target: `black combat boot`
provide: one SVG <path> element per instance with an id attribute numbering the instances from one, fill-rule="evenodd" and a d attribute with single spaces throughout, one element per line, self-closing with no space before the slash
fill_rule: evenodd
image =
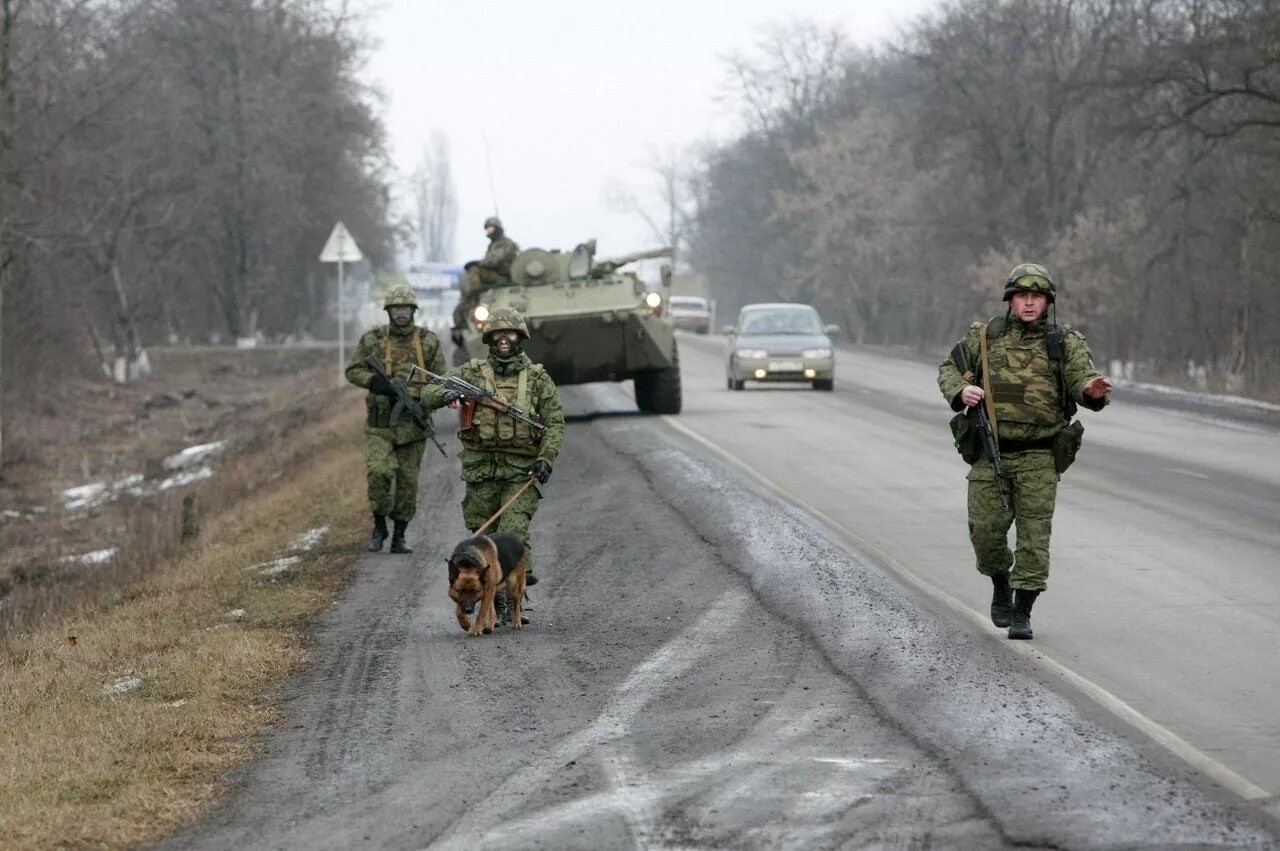
<path id="1" fill-rule="evenodd" d="M 386 521 L 386 516 L 373 514 L 374 524 L 374 529 L 368 542 L 367 549 L 370 552 L 380 552 L 385 541 L 389 534 Z"/>
<path id="2" fill-rule="evenodd" d="M 406 542 L 404 536 L 407 526 L 407 521 L 394 520 L 394 527 L 390 549 L 390 553 L 401 554 L 409 554 L 414 551 Z"/>
<path id="3" fill-rule="evenodd" d="M 1013 612 L 1008 631 L 1008 639 L 1033 639 L 1033 634 L 1030 620 L 1030 616 L 1035 600 L 1041 591 L 1017 589 L 1014 595 L 1014 601 Z"/>
<path id="4" fill-rule="evenodd" d="M 997 627 L 1004 628 L 1010 625 L 1013 612 L 1013 592 L 1010 586 L 1010 570 L 991 576 L 993 587 L 993 593 L 990 609 L 990 616 L 993 624 Z"/>

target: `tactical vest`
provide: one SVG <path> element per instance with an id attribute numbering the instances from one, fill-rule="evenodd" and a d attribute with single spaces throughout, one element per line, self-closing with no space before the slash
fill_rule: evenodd
<path id="1" fill-rule="evenodd" d="M 1051 426 L 1063 423 L 1063 401 L 1057 364 L 1050 357 L 1045 336 L 1011 339 L 1001 324 L 988 329 L 991 392 L 997 423 L 1018 423 L 1037 426 Z"/>
<path id="2" fill-rule="evenodd" d="M 539 454 L 541 434 L 526 424 L 487 406 L 477 405 L 462 417 L 464 427 L 457 432 L 460 441 L 467 449 L 499 451 L 532 457 Z M 480 386 L 512 403 L 530 415 L 530 384 L 541 375 L 542 367 L 533 363 L 513 375 L 498 376 L 486 359 L 471 360 L 470 366 L 481 376 Z"/>
<path id="3" fill-rule="evenodd" d="M 389 377 L 405 380 L 409 377 L 410 365 L 414 363 L 423 368 L 427 368 L 420 331 L 416 325 L 410 338 L 393 337 L 390 327 L 384 328 L 381 344 L 381 359 Z M 371 392 L 366 397 L 367 418 L 366 425 L 371 428 L 389 428 L 394 401 L 389 397 Z M 412 417 L 406 414 L 401 420 L 400 428 L 408 428 L 407 423 L 414 423 L 414 428 L 418 428 Z"/>

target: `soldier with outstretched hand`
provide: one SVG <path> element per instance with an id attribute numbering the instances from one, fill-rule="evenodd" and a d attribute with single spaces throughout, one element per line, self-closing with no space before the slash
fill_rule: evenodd
<path id="1" fill-rule="evenodd" d="M 939 366 L 938 385 L 955 412 L 983 404 L 996 439 L 1000 464 L 992 465 L 979 445 L 956 447 L 972 461 L 968 477 L 968 514 L 971 543 L 975 551 L 978 571 L 992 579 L 991 619 L 997 627 L 1007 627 L 1010 639 L 1032 639 L 1030 616 L 1035 599 L 1047 587 L 1051 526 L 1060 474 L 1074 461 L 1084 427 L 1073 420 L 1078 404 L 1097 412 L 1108 404 L 1111 382 L 1096 371 L 1084 335 L 1069 326 L 1058 326 L 1052 317 L 1057 291 L 1047 268 L 1030 263 L 1017 265 L 1005 280 L 1003 300 L 1009 304 L 1006 314 L 987 323 L 973 323 L 961 344 L 964 360 L 974 373 L 963 374 L 953 353 Z M 1003 509 L 994 467 L 999 467 L 1009 496 L 1009 510 Z M 1016 522 L 1016 553 L 1009 550 L 1007 533 Z"/>
<path id="2" fill-rule="evenodd" d="M 388 292 L 383 302 L 390 321 L 365 333 L 357 345 L 345 373 L 351 383 L 369 390 L 366 400 L 365 449 L 369 506 L 373 516 L 374 527 L 366 549 L 372 552 L 380 551 L 388 535 L 387 517 L 393 521 L 390 552 L 405 554 L 413 552 L 405 538 L 406 528 L 416 512 L 419 473 L 428 436 L 427 429 L 407 413 L 396 419 L 395 391 L 391 382 L 399 382 L 411 397 L 422 397 L 422 388 L 403 384 L 409 379 L 412 365 L 441 372 L 446 367 L 439 338 L 432 331 L 414 325 L 413 319 L 417 306 L 416 296 L 409 286 L 398 286 Z M 365 361 L 372 355 L 381 360 L 388 378 L 378 375 Z"/>
<path id="3" fill-rule="evenodd" d="M 464 524 L 474 533 L 532 479 L 537 483 L 525 489 L 502 514 L 490 529 L 514 534 L 526 545 L 527 585 L 537 584 L 528 528 L 542 497 L 537 485 L 545 484 L 551 475 L 564 438 L 565 420 L 557 387 L 541 365 L 532 363 L 522 348 L 530 333 L 523 319 L 515 309 L 497 308 L 486 318 L 482 338 L 488 347 L 488 358 L 472 360 L 448 372 L 515 406 L 529 420 L 544 426 L 540 429 L 526 421 L 439 384 L 427 385 L 420 398 L 431 409 L 454 403 L 459 407 L 462 477 L 467 489 L 462 505 Z M 510 601 L 499 598 L 499 614 L 504 623 L 510 621 Z"/>
<path id="4" fill-rule="evenodd" d="M 480 291 L 485 287 L 510 281 L 512 264 L 519 251 L 519 246 L 506 235 L 501 220 L 496 216 L 490 216 L 484 220 L 484 230 L 490 243 L 482 260 L 467 262 L 460 286 L 460 300 L 454 312 L 451 338 L 457 347 L 463 345 L 462 330 L 466 325 L 471 311 L 479 302 Z"/>

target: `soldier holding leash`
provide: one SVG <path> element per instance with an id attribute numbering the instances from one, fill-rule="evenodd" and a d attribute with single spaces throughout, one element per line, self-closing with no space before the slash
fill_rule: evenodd
<path id="1" fill-rule="evenodd" d="M 462 477 L 467 489 L 462 505 L 464 523 L 473 533 L 498 511 L 503 510 L 492 530 L 513 533 L 526 547 L 526 585 L 536 584 L 528 529 L 542 496 L 537 486 L 548 482 L 564 439 L 565 421 L 559 393 L 553 380 L 540 365 L 532 363 L 522 348 L 530 334 L 524 320 L 515 309 L 498 308 L 488 317 L 481 337 L 488 347 L 488 358 L 473 360 L 450 371 L 446 376 L 461 379 L 480 392 L 470 392 L 461 384 L 437 383 L 422 388 L 421 399 L 430 410 L 457 402 L 459 409 Z M 499 600 L 499 616 L 505 623 L 510 621 L 510 600 Z"/>

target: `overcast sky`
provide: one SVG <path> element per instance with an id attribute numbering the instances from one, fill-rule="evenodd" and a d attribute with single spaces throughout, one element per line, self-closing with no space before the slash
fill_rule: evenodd
<path id="1" fill-rule="evenodd" d="M 497 206 L 508 232 L 522 247 L 569 248 L 594 235 L 603 257 L 657 245 L 656 238 L 638 215 L 610 210 L 605 196 L 611 184 L 628 188 L 642 198 L 654 198 L 645 164 L 650 146 L 683 148 L 703 140 L 730 138 L 738 122 L 730 106 L 717 101 L 726 88 L 725 56 L 750 52 L 764 25 L 800 17 L 841 28 L 854 43 L 872 47 L 888 38 L 936 0 L 694 0 L 621 3 L 610 0 L 489 0 L 473 3 L 445 0 L 382 0 L 367 28 L 379 42 L 364 73 L 386 96 L 384 114 L 392 157 L 401 174 L 411 174 L 434 127 L 447 133 L 460 201 L 456 261 L 482 255 L 486 243 L 480 222 Z M 492 188 L 484 150 L 487 137 Z"/>

